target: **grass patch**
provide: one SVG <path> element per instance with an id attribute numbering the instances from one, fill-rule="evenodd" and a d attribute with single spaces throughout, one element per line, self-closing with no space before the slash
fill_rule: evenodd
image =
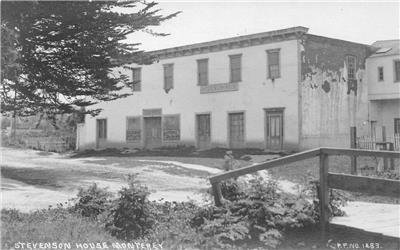
<path id="1" fill-rule="evenodd" d="M 15 210 L 1 210 L 1 222 L 2 220 L 1 235 L 2 249 L 11 249 L 16 242 L 67 242 L 71 243 L 94 242 L 117 242 L 117 240 L 106 232 L 99 223 L 95 221 L 70 212 L 65 208 L 59 208 L 39 210 L 32 213 L 22 213 Z"/>

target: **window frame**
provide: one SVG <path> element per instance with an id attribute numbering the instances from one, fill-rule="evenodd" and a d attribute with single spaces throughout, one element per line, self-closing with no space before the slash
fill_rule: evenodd
<path id="1" fill-rule="evenodd" d="M 97 124 L 97 139 L 100 140 L 107 140 L 108 128 L 107 122 L 107 118 L 98 118 L 97 120 L 96 118 Z M 100 137 L 100 136 L 102 133 L 103 137 Z M 101 129 L 101 126 L 103 126 L 103 129 Z M 103 123 L 102 125 L 100 124 Z"/>
<path id="2" fill-rule="evenodd" d="M 356 79 L 357 69 L 357 56 L 351 54 L 347 54 L 349 55 L 346 55 L 346 59 L 347 73 L 347 79 L 350 80 L 354 80 Z M 349 58 L 354 58 L 354 68 L 353 77 L 350 77 L 350 67 Z"/>
<path id="3" fill-rule="evenodd" d="M 126 143 L 141 143 L 142 139 L 143 127 L 143 121 L 142 116 L 138 115 L 140 116 L 126 116 L 126 118 L 125 139 Z M 140 136 L 138 140 L 128 140 L 127 132 L 131 130 L 136 130 L 140 131 Z M 129 129 L 129 120 L 131 119 L 138 119 L 139 125 L 139 129 Z"/>
<path id="4" fill-rule="evenodd" d="M 400 82 L 400 65 L 399 66 L 399 71 L 397 75 L 396 68 L 396 63 L 399 63 L 400 64 L 400 60 L 396 59 L 394 60 L 393 61 L 393 69 L 394 71 L 393 80 L 395 83 Z"/>
<path id="5" fill-rule="evenodd" d="M 229 76 L 230 74 L 229 82 L 232 83 L 241 82 L 242 80 L 242 54 L 231 54 L 233 55 L 229 55 L 229 62 L 230 68 L 229 66 L 230 71 L 228 72 L 230 72 Z M 238 79 L 233 79 L 233 69 L 234 71 L 233 65 L 232 63 L 233 59 L 237 59 L 238 57 L 240 64 L 239 71 L 239 75 Z"/>
<path id="6" fill-rule="evenodd" d="M 277 49 L 270 49 L 266 50 L 267 62 L 267 79 L 274 79 L 281 78 L 281 52 L 280 54 L 281 49 L 279 48 L 275 48 Z M 276 64 L 270 64 L 269 56 L 273 53 L 278 53 L 278 63 Z M 277 65 L 278 67 L 278 76 L 272 78 L 271 75 L 271 70 L 270 66 L 272 66 L 273 65 Z"/>
<path id="7" fill-rule="evenodd" d="M 140 67 L 136 67 L 134 68 L 130 68 L 132 71 L 132 91 L 136 92 L 140 92 L 141 91 L 142 77 L 142 68 Z M 138 71 L 139 81 L 138 79 L 136 84 L 135 82 L 134 75 L 135 75 L 135 71 Z"/>
<path id="8" fill-rule="evenodd" d="M 376 69 L 378 69 L 378 81 L 380 82 L 384 81 L 384 67 L 382 66 L 380 66 Z M 382 79 L 381 76 L 381 72 L 382 74 Z"/>
<path id="9" fill-rule="evenodd" d="M 397 131 L 397 128 L 400 127 L 400 118 L 394 118 L 394 134 L 400 134 L 400 131 Z M 399 126 L 395 126 L 398 125 L 397 122 L 398 124 L 399 122 Z"/>
<path id="10" fill-rule="evenodd" d="M 162 126 L 161 124 L 162 130 L 162 141 L 165 142 L 177 142 L 181 141 L 181 115 L 179 114 L 167 114 L 162 116 L 162 122 L 161 120 Z M 171 118 L 171 117 L 177 119 L 178 129 L 179 133 L 178 138 L 174 139 L 171 139 L 165 138 L 165 131 L 167 131 L 170 129 L 166 129 L 165 125 L 166 119 Z"/>
<path id="11" fill-rule="evenodd" d="M 163 64 L 163 71 L 164 85 L 164 89 L 167 90 L 167 83 L 167 79 L 171 79 L 171 88 L 168 88 L 168 90 L 174 88 L 174 64 L 172 63 L 166 63 L 168 64 Z M 170 68 L 171 68 L 171 76 L 168 76 L 167 78 L 167 69 Z"/>
<path id="12" fill-rule="evenodd" d="M 209 59 L 207 58 L 203 58 L 201 59 L 197 59 L 197 85 L 200 86 L 205 86 L 209 85 Z M 202 63 L 206 63 L 205 69 L 207 70 L 204 72 L 200 72 L 200 64 Z M 202 73 L 206 74 L 204 75 L 205 82 L 201 82 L 201 78 L 202 79 L 200 75 Z"/>

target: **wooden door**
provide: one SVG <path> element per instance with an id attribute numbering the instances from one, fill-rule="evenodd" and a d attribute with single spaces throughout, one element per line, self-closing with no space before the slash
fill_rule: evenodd
<path id="1" fill-rule="evenodd" d="M 201 149 L 205 149 L 210 147 L 211 145 L 211 123 L 210 114 L 200 114 L 196 116 L 197 128 L 197 147 Z"/>
<path id="2" fill-rule="evenodd" d="M 245 142 L 244 133 L 244 113 L 230 113 L 229 116 L 229 122 L 228 126 L 229 132 L 229 147 L 232 148 L 240 148 L 244 147 Z"/>
<path id="3" fill-rule="evenodd" d="M 267 149 L 276 150 L 280 150 L 282 149 L 283 139 L 283 112 L 281 111 L 266 111 L 266 145 Z"/>
<path id="4" fill-rule="evenodd" d="M 161 131 L 161 117 L 146 117 L 148 118 L 144 118 L 145 124 L 145 147 L 148 148 L 153 148 L 160 147 L 162 146 Z"/>
<path id="5" fill-rule="evenodd" d="M 107 139 L 107 120 L 105 119 L 97 119 L 96 122 L 96 148 L 101 148 L 105 143 Z"/>

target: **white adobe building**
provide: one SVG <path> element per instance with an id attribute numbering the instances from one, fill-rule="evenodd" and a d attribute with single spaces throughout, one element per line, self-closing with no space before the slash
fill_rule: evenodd
<path id="1" fill-rule="evenodd" d="M 366 63 L 368 86 L 368 98 L 370 101 L 370 115 L 369 119 L 370 123 L 370 134 L 374 137 L 380 137 L 380 133 L 377 130 L 378 127 L 385 126 L 386 130 L 386 134 L 390 137 L 394 134 L 400 134 L 400 40 L 386 40 L 384 41 L 378 41 L 372 44 L 373 47 L 380 48 L 373 54 L 367 58 Z"/>
<path id="2" fill-rule="evenodd" d="M 96 117 L 86 116 L 85 123 L 78 126 L 78 149 L 114 147 L 147 148 L 181 145 L 193 145 L 201 149 L 213 147 L 242 148 L 264 148 L 270 150 L 296 150 L 321 146 L 349 146 L 349 126 L 355 126 L 363 128 L 362 124 L 368 119 L 368 107 L 367 89 L 364 77 L 365 58 L 369 55 L 370 46 L 309 34 L 306 27 L 295 27 L 285 29 L 148 52 L 157 57 L 157 61 L 150 65 L 141 65 L 129 64 L 122 68 L 116 69 L 114 73 L 130 75 L 135 87 L 123 90 L 133 93 L 129 97 L 110 102 L 97 104 L 103 111 Z"/>

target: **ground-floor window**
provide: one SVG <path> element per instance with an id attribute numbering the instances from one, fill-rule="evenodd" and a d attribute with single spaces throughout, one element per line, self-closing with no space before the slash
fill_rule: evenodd
<path id="1" fill-rule="evenodd" d="M 180 116 L 178 115 L 164 115 L 163 118 L 163 140 L 166 141 L 179 141 L 180 139 Z"/>
<path id="2" fill-rule="evenodd" d="M 126 124 L 126 141 L 129 142 L 140 142 L 141 140 L 141 117 L 139 116 L 135 116 L 133 117 L 127 117 Z"/>
<path id="3" fill-rule="evenodd" d="M 97 119 L 97 138 L 100 139 L 106 139 L 107 137 L 107 120 L 105 119 Z"/>
<path id="4" fill-rule="evenodd" d="M 400 118 L 395 118 L 394 121 L 394 133 L 396 134 L 400 133 Z"/>

